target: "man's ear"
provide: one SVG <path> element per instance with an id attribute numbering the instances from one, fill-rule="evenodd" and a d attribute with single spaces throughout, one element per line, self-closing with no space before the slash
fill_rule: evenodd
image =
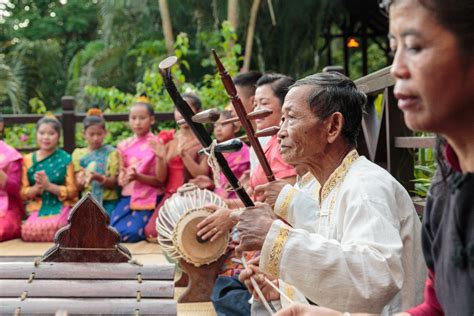
<path id="1" fill-rule="evenodd" d="M 326 119 L 327 126 L 327 130 L 328 134 L 327 133 L 328 140 L 327 138 L 328 143 L 334 143 L 339 137 L 342 133 L 343 128 L 345 123 L 345 120 L 341 112 L 336 112 Z"/>

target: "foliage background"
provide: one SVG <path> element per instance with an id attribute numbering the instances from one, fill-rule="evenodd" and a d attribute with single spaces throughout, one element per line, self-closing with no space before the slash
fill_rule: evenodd
<path id="1" fill-rule="evenodd" d="M 0 111 L 4 113 L 28 113 L 32 111 L 28 101 L 36 97 L 45 104 L 48 110 L 59 111 L 61 95 L 72 95 L 77 98 L 77 110 L 83 110 L 95 104 L 95 96 L 90 95 L 86 87 L 91 86 L 116 89 L 122 92 L 134 95 L 141 92 L 143 82 L 147 81 L 149 91 L 161 91 L 151 86 L 157 62 L 168 55 L 164 40 L 159 0 L 0 0 L 0 88 Z M 287 74 L 297 78 L 320 70 L 326 65 L 325 54 L 321 54 L 324 39 L 320 38 L 323 21 L 335 13 L 344 15 L 342 0 L 301 0 L 296 4 L 283 0 L 261 1 L 256 22 L 251 68 L 263 71 L 273 71 Z M 251 6 L 255 0 L 238 0 L 238 23 L 235 31 L 229 24 L 222 26 L 227 17 L 227 8 L 231 0 L 167 0 L 175 36 L 184 32 L 185 37 L 175 39 L 175 44 L 182 49 L 183 78 L 198 89 L 204 86 L 213 88 L 206 75 L 215 73 L 214 63 L 209 59 L 211 48 L 217 48 L 221 54 L 227 53 L 231 46 L 235 55 L 227 61 L 235 73 L 242 65 L 242 50 L 248 30 Z M 386 65 L 386 54 L 372 43 L 369 48 L 369 71 L 374 71 Z M 360 77 L 361 54 L 356 48 L 351 56 L 352 78 Z M 342 43 L 334 41 L 334 63 L 342 64 Z M 220 100 L 211 100 L 212 92 L 206 89 L 201 96 L 206 106 L 212 106 Z M 274 25 L 271 18 L 272 11 L 276 18 Z M 163 109 L 158 103 L 157 110 Z"/>
<path id="2" fill-rule="evenodd" d="M 71 95 L 76 97 L 76 111 L 84 111 L 90 107 L 100 107 L 104 112 L 125 113 L 138 94 L 146 92 L 157 112 L 168 112 L 174 108 L 162 85 L 162 80 L 157 70 L 158 63 L 168 55 L 163 34 L 162 19 L 158 0 L 0 0 L 0 113 L 33 113 L 60 112 L 60 100 L 63 95 Z M 172 70 L 181 91 L 195 91 L 201 98 L 205 108 L 215 107 L 222 108 L 228 101 L 210 55 L 210 49 L 215 47 L 231 75 L 237 74 L 243 63 L 243 49 L 250 19 L 250 10 L 254 0 L 238 0 L 238 24 L 235 30 L 227 20 L 227 8 L 231 0 L 167 0 L 175 36 L 174 52 L 179 58 L 179 65 Z M 261 1 L 257 17 L 251 63 L 251 68 L 264 72 L 273 71 L 287 74 L 297 78 L 319 71 L 328 64 L 323 51 L 322 25 L 329 15 L 344 15 L 342 0 L 300 0 L 297 4 L 284 0 Z M 434 169 L 433 153 L 429 150 L 421 150 L 413 154 L 417 163 L 415 173 L 415 193 L 425 195 Z M 9 143 L 18 148 L 34 147 L 34 124 L 8 127 L 5 134 Z M 373 42 L 369 42 L 369 73 L 387 65 L 386 53 Z M 106 141 L 114 144 L 131 134 L 125 123 L 111 122 L 108 126 L 109 132 Z M 349 63 L 353 80 L 361 76 L 361 50 L 353 49 Z M 333 64 L 343 65 L 343 41 L 332 42 Z M 79 127 L 76 137 L 77 145 L 83 145 L 82 133 Z M 160 123 L 158 128 L 174 127 L 173 123 Z M 337 25 L 332 25 L 333 31 L 340 32 Z M 272 12 L 276 18 L 275 24 L 271 17 Z"/>

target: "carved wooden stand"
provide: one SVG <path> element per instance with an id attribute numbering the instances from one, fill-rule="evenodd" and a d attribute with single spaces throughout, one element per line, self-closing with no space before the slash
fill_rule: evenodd
<path id="1" fill-rule="evenodd" d="M 187 288 L 183 294 L 179 297 L 178 302 L 180 303 L 203 302 L 207 302 L 209 301 L 216 278 L 224 260 L 224 255 L 218 260 L 208 265 L 197 267 L 181 259 L 179 263 L 184 272 L 188 275 L 189 280 Z"/>

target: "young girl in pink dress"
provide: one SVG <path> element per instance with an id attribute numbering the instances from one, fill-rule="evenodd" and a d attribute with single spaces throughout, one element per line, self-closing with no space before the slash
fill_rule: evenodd
<path id="1" fill-rule="evenodd" d="M 141 97 L 130 109 L 129 119 L 129 123 L 134 135 L 120 142 L 117 146 L 117 151 L 119 155 L 119 173 L 118 182 L 122 189 L 122 196 L 111 216 L 111 225 L 120 233 L 122 242 L 136 242 L 145 239 L 144 229 L 163 194 L 166 175 L 157 172 L 157 160 L 152 148 L 151 142 L 160 142 L 160 139 L 151 132 L 151 128 L 155 122 L 154 111 L 146 98 Z"/>
<path id="2" fill-rule="evenodd" d="M 0 242 L 20 237 L 21 221 L 24 213 L 22 203 L 20 196 L 21 181 L 22 161 L 22 156 L 12 147 L 0 139 Z M 0 113 L 0 135 L 3 129 L 3 121 Z"/>

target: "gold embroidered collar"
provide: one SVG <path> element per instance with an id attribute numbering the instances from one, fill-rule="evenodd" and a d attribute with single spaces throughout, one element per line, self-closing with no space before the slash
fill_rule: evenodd
<path id="1" fill-rule="evenodd" d="M 359 155 L 355 149 L 348 153 L 341 163 L 333 172 L 325 183 L 321 190 L 321 197 L 320 204 L 329 194 L 344 178 L 350 167 L 359 157 Z"/>
<path id="2" fill-rule="evenodd" d="M 311 172 L 308 172 L 302 176 L 299 182 L 300 182 L 300 187 L 302 188 L 307 186 L 308 184 L 314 177 Z"/>

